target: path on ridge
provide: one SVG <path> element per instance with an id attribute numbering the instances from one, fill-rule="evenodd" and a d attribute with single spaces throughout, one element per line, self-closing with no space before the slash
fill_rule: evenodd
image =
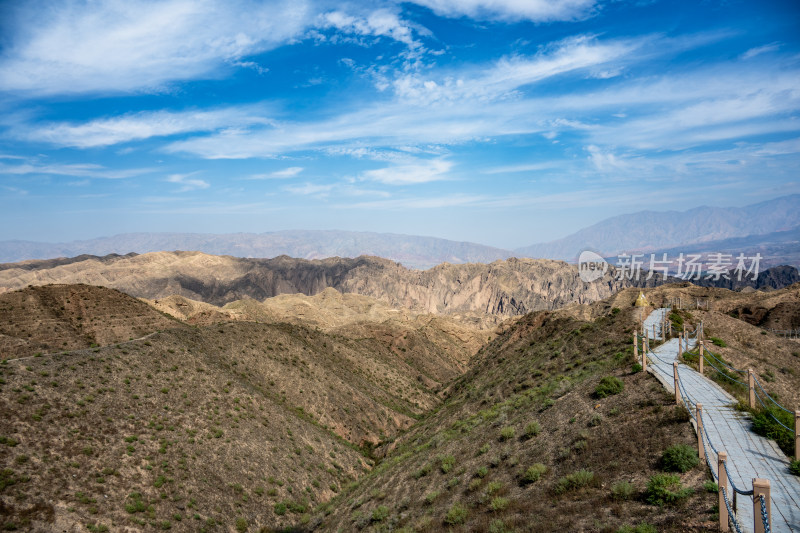
<path id="1" fill-rule="evenodd" d="M 789 473 L 789 460 L 774 442 L 752 432 L 750 418 L 731 407 L 737 401 L 718 385 L 679 361 L 679 376 L 691 405 L 701 403 L 703 407 L 703 422 L 711 442 L 717 450 L 728 452 L 727 465 L 731 480 L 740 490 L 751 490 L 753 478 L 768 479 L 771 485 L 771 530 L 776 533 L 783 532 L 800 532 L 800 478 Z M 648 368 L 670 392 L 674 392 L 673 363 L 678 360 L 679 339 L 673 338 L 653 349 Z M 743 531 L 753 531 L 753 506 L 751 497 L 738 495 L 736 517 Z M 668 309 L 661 308 L 653 311 L 644 322 L 648 337 L 653 339 L 653 326 L 655 323 L 657 339 L 661 339 L 660 325 Z M 707 447 L 707 451 L 716 471 L 717 455 Z M 697 339 L 689 339 L 689 349 L 694 348 Z M 729 500 L 733 492 L 729 485 Z"/>

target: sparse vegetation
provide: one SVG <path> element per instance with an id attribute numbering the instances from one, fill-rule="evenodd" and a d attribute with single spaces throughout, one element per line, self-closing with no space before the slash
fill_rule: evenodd
<path id="1" fill-rule="evenodd" d="M 624 387 L 623 381 L 614 376 L 606 376 L 600 380 L 600 382 L 595 389 L 594 393 L 597 398 L 604 398 L 621 393 L 623 391 Z"/>
<path id="2" fill-rule="evenodd" d="M 580 489 L 587 486 L 595 480 L 595 474 L 591 471 L 583 469 L 567 475 L 559 479 L 556 484 L 554 489 L 557 494 L 562 494 L 569 491 Z"/>
<path id="3" fill-rule="evenodd" d="M 662 455 L 661 461 L 662 467 L 665 471 L 672 472 L 678 472 L 685 473 L 698 465 L 699 461 L 698 453 L 690 446 L 683 444 L 677 444 L 666 449 Z"/>
<path id="4" fill-rule="evenodd" d="M 468 514 L 467 508 L 463 505 L 457 503 L 452 506 L 448 510 L 444 520 L 446 524 L 451 525 L 457 525 L 462 524 L 466 521 Z"/>
<path id="5" fill-rule="evenodd" d="M 645 498 L 647 502 L 653 505 L 677 504 L 689 497 L 694 492 L 689 488 L 684 488 L 682 484 L 679 476 L 672 474 L 656 474 L 650 478 L 647 486 Z"/>

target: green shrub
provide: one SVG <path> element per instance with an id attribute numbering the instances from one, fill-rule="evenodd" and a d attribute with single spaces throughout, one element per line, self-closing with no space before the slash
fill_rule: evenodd
<path id="1" fill-rule="evenodd" d="M 680 502 L 692 494 L 692 490 L 682 486 L 679 476 L 672 474 L 658 474 L 651 477 L 648 483 L 646 494 L 646 501 L 653 505 L 675 504 Z"/>
<path id="2" fill-rule="evenodd" d="M 502 483 L 498 481 L 494 481 L 489 483 L 488 484 L 486 490 L 486 495 L 491 495 L 498 492 L 499 491 L 503 488 L 503 483 Z"/>
<path id="3" fill-rule="evenodd" d="M 446 456 L 440 457 L 441 463 L 440 468 L 442 473 L 447 473 L 451 470 L 455 463 L 455 459 L 453 455 Z"/>
<path id="4" fill-rule="evenodd" d="M 129 501 L 125 504 L 125 508 L 128 513 L 133 514 L 139 512 L 144 512 L 147 508 L 146 504 L 142 500 L 142 495 L 137 492 L 129 494 L 128 499 Z"/>
<path id="5" fill-rule="evenodd" d="M 492 521 L 489 526 L 489 533 L 507 533 L 510 531 L 502 520 L 497 519 Z"/>
<path id="6" fill-rule="evenodd" d="M 475 475 L 479 478 L 484 478 L 488 473 L 488 469 L 486 466 L 482 466 L 476 471 Z"/>
<path id="7" fill-rule="evenodd" d="M 509 426 L 502 428 L 500 434 L 500 440 L 509 440 L 514 438 L 515 432 L 514 428 Z"/>
<path id="8" fill-rule="evenodd" d="M 718 493 L 719 491 L 719 487 L 717 483 L 709 480 L 705 482 L 703 486 L 705 491 L 711 493 Z"/>
<path id="9" fill-rule="evenodd" d="M 240 517 L 236 519 L 236 530 L 241 533 L 242 533 L 246 532 L 248 528 L 248 524 L 245 518 Z"/>
<path id="10" fill-rule="evenodd" d="M 490 507 L 492 511 L 497 512 L 504 510 L 508 507 L 509 501 L 507 498 L 498 496 L 492 499 L 490 503 Z"/>
<path id="11" fill-rule="evenodd" d="M 616 315 L 621 312 L 621 309 L 617 307 L 613 307 L 611 311 L 612 315 Z"/>
<path id="12" fill-rule="evenodd" d="M 772 409 L 762 410 L 753 413 L 752 422 L 752 428 L 754 432 L 775 441 L 782 450 L 788 455 L 794 454 L 794 436 L 774 420 L 780 420 L 783 425 L 792 428 L 794 424 L 794 417 L 792 413 L 788 413 L 774 406 Z"/>
<path id="13" fill-rule="evenodd" d="M 389 515 L 389 510 L 387 506 L 382 505 L 374 509 L 372 513 L 371 520 L 374 522 L 380 522 L 386 519 Z"/>
<path id="14" fill-rule="evenodd" d="M 456 503 L 449 509 L 445 517 L 445 523 L 449 525 L 457 525 L 462 524 L 465 522 L 468 515 L 468 511 L 466 507 L 460 504 Z"/>
<path id="15" fill-rule="evenodd" d="M 790 472 L 795 475 L 800 476 L 800 459 L 796 460 L 795 460 L 790 463 Z"/>
<path id="16" fill-rule="evenodd" d="M 642 365 L 639 363 L 634 363 L 631 368 L 632 373 L 638 373 L 642 371 L 643 369 Z"/>
<path id="17" fill-rule="evenodd" d="M 533 483 L 539 480 L 547 471 L 547 467 L 543 464 L 539 463 L 535 463 L 535 464 L 529 467 L 524 473 L 522 479 L 523 483 Z"/>
<path id="18" fill-rule="evenodd" d="M 593 472 L 583 469 L 580 470 L 559 479 L 556 484 L 555 493 L 560 494 L 573 490 L 579 489 L 588 485 L 594 481 L 595 479 Z"/>
<path id="19" fill-rule="evenodd" d="M 528 423 L 525 427 L 524 434 L 523 436 L 527 439 L 533 438 L 539 434 L 541 430 L 541 425 L 536 421 Z"/>
<path id="20" fill-rule="evenodd" d="M 598 398 L 604 398 L 609 396 L 618 394 L 623 391 L 624 387 L 623 382 L 619 378 L 611 376 L 603 377 L 595 390 L 595 396 Z"/>
<path id="21" fill-rule="evenodd" d="M 634 485 L 627 481 L 620 481 L 612 484 L 611 489 L 612 498 L 616 500 L 621 501 L 630 500 L 634 494 L 635 490 Z"/>
<path id="22" fill-rule="evenodd" d="M 281 516 L 285 515 L 287 511 L 287 507 L 286 503 L 282 502 L 279 502 L 274 505 L 274 513 L 279 516 Z"/>
<path id="23" fill-rule="evenodd" d="M 723 340 L 716 337 L 709 337 L 709 339 L 715 346 L 722 347 L 727 347 L 727 344 Z"/>
<path id="24" fill-rule="evenodd" d="M 672 472 L 679 472 L 683 473 L 688 471 L 698 465 L 699 459 L 697 452 L 690 446 L 683 444 L 678 444 L 668 448 L 663 452 L 661 460 L 662 468 L 667 471 Z"/>
<path id="25" fill-rule="evenodd" d="M 431 504 L 439 497 L 440 493 L 439 491 L 434 491 L 426 495 L 425 499 L 426 503 Z"/>

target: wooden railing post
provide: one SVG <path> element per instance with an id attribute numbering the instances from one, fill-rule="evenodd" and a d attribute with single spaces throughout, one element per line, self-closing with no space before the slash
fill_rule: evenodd
<path id="1" fill-rule="evenodd" d="M 748 369 L 749 398 L 749 406 L 751 409 L 755 409 L 755 390 L 754 377 L 754 373 L 752 369 Z"/>
<path id="2" fill-rule="evenodd" d="M 679 344 L 678 353 L 678 357 L 682 357 L 683 351 L 683 342 L 681 333 L 679 331 L 678 338 Z"/>
<path id="3" fill-rule="evenodd" d="M 795 460 L 800 462 L 800 411 L 795 411 Z"/>
<path id="4" fill-rule="evenodd" d="M 679 387 L 678 362 L 674 362 L 673 365 L 674 380 L 674 384 L 675 396 L 676 404 L 681 405 L 681 399 Z"/>
<path id="5" fill-rule="evenodd" d="M 725 469 L 725 463 L 727 459 L 727 453 L 721 450 L 718 454 L 718 485 L 719 489 L 718 494 L 719 522 L 719 528 L 721 532 L 725 532 L 729 531 L 729 518 L 723 488 L 727 493 L 728 487 L 727 473 Z"/>
<path id="6" fill-rule="evenodd" d="M 654 322 L 652 325 L 652 330 L 654 342 L 657 339 L 656 334 L 656 325 Z"/>
<path id="7" fill-rule="evenodd" d="M 701 339 L 699 342 L 699 372 L 702 376 L 704 372 L 704 343 Z"/>
<path id="8" fill-rule="evenodd" d="M 699 457 L 701 461 L 705 461 L 705 450 L 703 440 L 703 430 L 702 407 L 702 403 L 697 403 L 695 416 L 697 424 L 698 450 Z"/>
<path id="9" fill-rule="evenodd" d="M 634 330 L 633 337 L 633 339 L 634 357 L 637 362 L 639 358 L 638 341 L 637 334 Z"/>
<path id="10" fill-rule="evenodd" d="M 771 512 L 770 489 L 770 484 L 769 480 L 753 478 L 753 502 L 754 524 L 753 529 L 754 533 L 765 533 L 765 530 L 761 506 L 761 496 L 764 496 L 767 518 L 767 523 L 771 525 Z"/>

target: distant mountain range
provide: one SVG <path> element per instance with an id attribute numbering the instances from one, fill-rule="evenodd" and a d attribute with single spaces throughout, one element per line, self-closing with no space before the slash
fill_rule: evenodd
<path id="1" fill-rule="evenodd" d="M 800 266 L 800 195 L 792 195 L 742 207 L 697 207 L 684 212 L 672 211 L 665 212 L 647 211 L 611 217 L 561 239 L 510 250 L 468 242 L 461 242 L 437 238 L 386 233 L 339 231 L 335 230 L 309 231 L 299 230 L 262 233 L 209 234 L 197 233 L 132 233 L 66 243 L 44 243 L 18 240 L 0 242 L 0 262 L 70 257 L 86 254 L 102 256 L 115 253 L 119 254 L 182 250 L 240 257 L 269 258 L 284 255 L 305 259 L 369 255 L 390 259 L 411 268 L 426 269 L 441 263 L 487 263 L 512 257 L 542 258 L 575 261 L 582 250 L 591 249 L 607 257 L 626 252 L 706 253 L 711 252 L 762 254 L 764 267 L 785 264 Z"/>
<path id="2" fill-rule="evenodd" d="M 383 233 L 327 230 L 315 231 L 294 230 L 263 233 L 206 234 L 198 233 L 133 233 L 67 243 L 41 243 L 26 241 L 0 241 L 0 262 L 15 262 L 25 260 L 75 256 L 85 254 L 102 256 L 110 254 L 145 253 L 161 251 L 199 251 L 210 254 L 252 258 L 270 258 L 282 255 L 304 259 L 321 259 L 331 257 L 357 257 L 363 255 L 378 256 L 402 263 L 411 268 L 426 269 L 441 263 L 486 263 L 513 256 L 514 252 L 479 244 L 428 237 Z"/>
<path id="3" fill-rule="evenodd" d="M 800 225 L 800 195 L 796 194 L 742 207 L 723 208 L 702 206 L 684 212 L 672 211 L 661 212 L 647 211 L 611 217 L 561 239 L 516 249 L 517 253 L 531 257 L 541 257 L 574 261 L 582 250 L 591 249 L 605 256 L 613 256 L 623 252 L 652 252 L 664 250 L 680 250 L 688 253 L 687 245 L 692 245 L 692 252 L 717 251 L 716 247 L 722 246 L 728 249 L 744 246 L 755 248 L 776 240 L 775 232 L 796 231 Z M 784 235 L 781 245 L 785 254 L 790 248 L 796 255 L 800 250 L 797 239 Z M 747 237 L 743 242 L 718 242 L 724 240 Z"/>

